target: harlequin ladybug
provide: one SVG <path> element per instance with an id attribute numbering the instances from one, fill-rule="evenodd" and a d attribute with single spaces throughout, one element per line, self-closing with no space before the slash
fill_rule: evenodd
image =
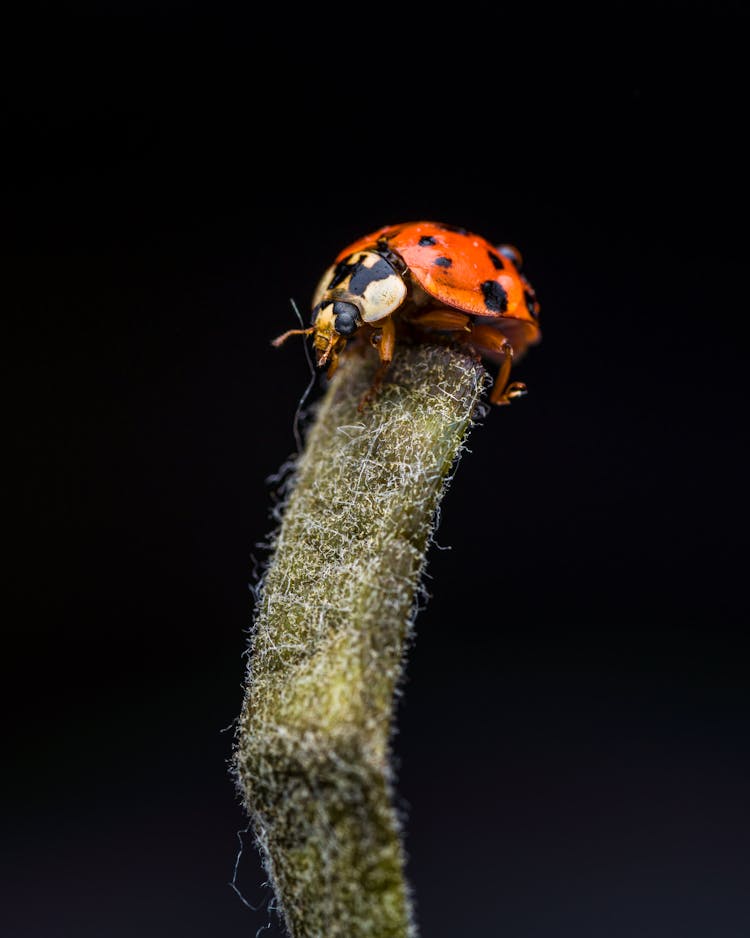
<path id="1" fill-rule="evenodd" d="M 506 245 L 495 247 L 483 238 L 464 229 L 434 222 L 422 221 L 384 227 L 358 240 L 341 251 L 320 281 L 312 299 L 312 326 L 287 331 L 272 342 L 277 347 L 293 334 L 312 335 L 318 366 L 328 365 L 329 377 L 336 370 L 341 352 L 352 339 L 367 339 L 379 351 L 380 365 L 372 388 L 379 386 L 392 359 L 398 334 L 422 340 L 456 340 L 474 353 L 500 366 L 489 400 L 501 406 L 527 391 L 522 382 L 507 383 L 512 363 L 542 337 L 538 323 L 539 306 L 533 289 L 521 272 L 522 258 L 517 249 Z"/>

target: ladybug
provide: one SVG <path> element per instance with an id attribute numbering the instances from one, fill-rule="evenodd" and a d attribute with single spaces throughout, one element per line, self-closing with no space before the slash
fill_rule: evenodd
<path id="1" fill-rule="evenodd" d="M 312 335 L 319 368 L 327 364 L 329 378 L 335 371 L 342 352 L 351 341 L 368 341 L 376 347 L 381 361 L 370 394 L 380 385 L 387 371 L 399 335 L 419 341 L 456 341 L 474 354 L 500 366 L 489 400 L 500 406 L 527 392 L 522 382 L 508 383 L 511 366 L 529 347 L 542 339 L 538 322 L 539 306 L 533 289 L 521 272 L 522 256 L 511 245 L 496 246 L 463 228 L 434 222 L 421 221 L 383 227 L 344 248 L 320 280 L 312 300 L 312 324 L 309 328 L 288 330 L 271 343 L 278 347 L 292 335 Z"/>

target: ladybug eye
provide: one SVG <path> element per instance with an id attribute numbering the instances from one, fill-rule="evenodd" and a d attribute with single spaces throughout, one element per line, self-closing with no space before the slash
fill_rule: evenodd
<path id="1" fill-rule="evenodd" d="M 348 336 L 354 333 L 357 328 L 357 309 L 353 304 L 339 301 L 334 303 L 333 309 L 335 330 L 339 335 Z"/>
<path id="2" fill-rule="evenodd" d="M 523 265 L 523 259 L 519 250 L 511 245 L 500 245 L 497 249 L 500 254 L 508 258 L 519 271 Z"/>

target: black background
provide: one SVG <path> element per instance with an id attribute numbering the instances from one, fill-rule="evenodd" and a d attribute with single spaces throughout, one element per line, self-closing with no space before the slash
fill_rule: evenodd
<path id="1" fill-rule="evenodd" d="M 12 555 L 4 640 L 6 707 L 4 913 L 17 936 L 251 935 L 267 921 L 268 889 L 252 846 L 240 860 L 238 882 L 253 912 L 229 888 L 243 818 L 228 773 L 233 721 L 240 708 L 256 546 L 270 529 L 271 488 L 265 481 L 293 451 L 292 416 L 309 376 L 300 344 L 273 351 L 268 340 L 294 323 L 289 298 L 304 308 L 321 271 L 344 244 L 384 223 L 422 218 L 447 221 L 520 246 L 542 305 L 544 340 L 516 370 L 531 394 L 477 427 L 446 501 L 429 569 L 432 600 L 418 620 L 395 742 L 411 879 L 425 938 L 455 935 L 736 938 L 750 932 L 745 512 L 746 347 L 739 339 L 747 314 L 746 225 L 746 18 L 739 4 L 613 4 L 549 15 L 535 6 L 422 8 L 412 24 L 397 8 L 282 10 L 206 17 L 196 6 L 121 4 L 57 18 L 44 14 L 4 32 L 3 306 L 8 356 L 6 459 L 16 471 L 9 493 Z"/>

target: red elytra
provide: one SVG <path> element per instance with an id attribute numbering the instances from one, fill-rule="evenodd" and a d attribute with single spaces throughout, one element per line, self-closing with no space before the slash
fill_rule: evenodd
<path id="1" fill-rule="evenodd" d="M 489 399 L 496 404 L 506 404 L 525 393 L 525 385 L 519 382 L 507 383 L 512 362 L 542 338 L 538 323 L 539 306 L 532 287 L 521 272 L 521 254 L 510 246 L 493 246 L 488 240 L 464 229 L 427 220 L 384 227 L 361 238 L 344 248 L 323 276 L 313 297 L 313 324 L 310 328 L 290 330 L 273 341 L 278 346 L 292 334 L 312 334 L 319 365 L 328 364 L 329 376 L 336 370 L 340 354 L 350 341 L 368 340 L 377 348 L 381 363 L 367 400 L 379 386 L 392 358 L 398 336 L 427 341 L 449 341 L 501 366 Z"/>
<path id="2" fill-rule="evenodd" d="M 519 270 L 521 255 L 516 249 L 509 246 L 496 247 L 482 237 L 464 229 L 429 221 L 420 221 L 384 227 L 359 239 L 340 252 L 336 259 L 337 263 L 357 252 L 365 250 L 377 250 L 378 245 L 385 245 L 402 258 L 410 274 L 425 292 L 446 306 L 479 317 L 498 320 L 496 324 L 512 343 L 516 361 L 527 347 L 541 341 L 541 331 L 538 323 L 539 305 L 532 287 Z M 491 283 L 497 283 L 501 290 L 492 290 Z M 439 263 L 442 258 L 449 260 L 450 264 Z"/>

